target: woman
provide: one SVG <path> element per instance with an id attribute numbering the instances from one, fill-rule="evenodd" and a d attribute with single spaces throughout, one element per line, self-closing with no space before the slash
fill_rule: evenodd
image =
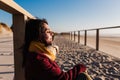
<path id="1" fill-rule="evenodd" d="M 54 34 L 53 33 L 48 25 L 48 22 L 44 19 L 31 19 L 26 22 L 25 39 L 25 43 L 23 52 L 24 60 L 23 65 L 25 69 L 25 76 L 26 80 L 76 80 L 79 74 L 84 72 L 86 71 L 86 67 L 82 64 L 78 64 L 73 67 L 73 69 L 68 70 L 70 71 L 65 72 L 64 73 L 56 63 L 55 61 L 54 61 L 56 57 L 55 56 L 49 49 L 46 48 L 51 45 L 52 45 L 53 38 L 52 38 Z M 77 79 L 79 80 L 81 80 L 83 79 L 80 77 L 81 79 Z"/>

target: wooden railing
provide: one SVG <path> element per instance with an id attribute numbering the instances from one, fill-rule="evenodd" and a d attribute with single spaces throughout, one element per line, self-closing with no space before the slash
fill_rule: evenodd
<path id="1" fill-rule="evenodd" d="M 2 10 L 7 12 L 11 14 L 12 14 L 12 20 L 13 24 L 12 22 L 13 28 L 13 34 L 14 50 L 14 71 L 15 69 L 14 73 L 15 71 L 14 76 L 14 80 L 25 80 L 24 77 L 24 71 L 22 65 L 22 58 L 23 60 L 22 53 L 22 49 L 19 47 L 23 46 L 24 42 L 25 28 L 25 24 L 27 19 L 34 18 L 36 17 L 33 16 L 28 12 L 20 6 L 15 2 L 13 1 L 15 0 L 0 0 L 0 9 L 2 9 Z"/>
<path id="2" fill-rule="evenodd" d="M 69 34 L 69 39 L 72 40 L 76 41 L 76 31 L 78 34 L 77 33 L 78 38 L 77 36 L 78 40 L 78 43 L 80 43 L 80 37 L 81 37 L 80 33 L 83 32 L 84 32 L 84 44 L 86 47 L 87 43 L 87 37 L 88 39 L 87 35 L 88 36 L 87 32 L 90 31 L 94 31 L 95 29 L 96 33 L 96 37 L 95 35 L 96 41 L 96 50 L 99 50 L 99 46 L 100 36 L 100 30 L 111 29 L 115 28 L 113 29 L 118 28 L 120 28 L 120 26 L 116 26 L 114 27 L 108 27 L 102 28 L 90 29 L 84 30 L 74 31 L 70 31 Z M 73 40 L 73 38 L 74 38 L 74 39 Z"/>

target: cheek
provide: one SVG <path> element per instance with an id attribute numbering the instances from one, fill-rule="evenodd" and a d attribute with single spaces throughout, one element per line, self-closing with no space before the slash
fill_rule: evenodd
<path id="1" fill-rule="evenodd" d="M 52 41 L 52 36 L 50 34 L 46 34 L 46 40 L 48 41 Z"/>

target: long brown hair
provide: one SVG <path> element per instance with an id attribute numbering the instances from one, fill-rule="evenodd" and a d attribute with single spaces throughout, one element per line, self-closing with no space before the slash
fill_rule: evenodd
<path id="1" fill-rule="evenodd" d="M 39 36 L 41 33 L 43 29 L 44 23 L 48 24 L 48 21 L 47 23 L 46 19 L 28 19 L 30 20 L 26 21 L 25 32 L 25 42 L 24 40 L 25 44 L 24 42 L 23 56 L 23 67 L 25 64 L 28 52 L 29 44 L 30 46 L 31 41 L 38 41 L 39 40 Z"/>

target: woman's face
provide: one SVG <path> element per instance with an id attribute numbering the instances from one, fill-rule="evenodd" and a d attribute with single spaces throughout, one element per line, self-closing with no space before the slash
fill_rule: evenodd
<path id="1" fill-rule="evenodd" d="M 44 24 L 44 30 L 42 36 L 43 34 L 43 40 L 46 46 L 47 45 L 51 45 L 53 40 L 53 35 L 54 35 L 49 26 L 45 23 Z"/>

